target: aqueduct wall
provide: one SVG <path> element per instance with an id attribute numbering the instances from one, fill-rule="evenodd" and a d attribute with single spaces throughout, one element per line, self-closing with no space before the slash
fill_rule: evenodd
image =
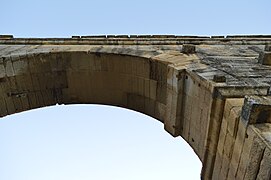
<path id="1" fill-rule="evenodd" d="M 207 37 L 162 35 L 146 36 L 74 36 L 70 38 L 16 38 L 6 35 L 0 35 L 0 113 L 1 117 L 18 112 L 36 108 L 58 104 L 86 104 L 93 103 L 113 105 L 135 110 L 151 116 L 164 123 L 165 130 L 174 136 L 182 136 L 190 145 L 203 163 L 202 179 L 264 179 L 269 180 L 271 176 L 271 100 L 270 96 L 271 76 L 271 36 L 231 36 L 225 37 L 219 36 Z"/>

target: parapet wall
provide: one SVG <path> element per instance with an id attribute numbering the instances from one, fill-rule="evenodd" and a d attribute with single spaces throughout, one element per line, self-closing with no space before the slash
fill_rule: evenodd
<path id="1" fill-rule="evenodd" d="M 266 44 L 271 44 L 271 35 L 255 35 L 219 36 L 188 36 L 166 35 L 108 35 L 86 36 L 73 36 L 70 38 L 16 38 L 11 35 L 0 35 L 0 44 L 49 44 L 53 45 L 53 44 L 57 45 L 66 44 L 72 45 L 73 44 L 78 45 L 82 44 L 83 45 L 169 45 L 192 44 L 198 45 L 203 44 L 210 44 L 208 45 L 223 44 L 244 45 L 249 44 L 253 45 Z"/>

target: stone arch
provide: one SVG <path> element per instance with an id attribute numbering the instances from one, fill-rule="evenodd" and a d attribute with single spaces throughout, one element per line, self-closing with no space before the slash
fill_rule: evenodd
<path id="1" fill-rule="evenodd" d="M 0 115 L 2 116 L 30 109 L 54 104 L 89 103 L 108 104 L 136 110 L 153 117 L 164 123 L 165 129 L 174 136 L 182 136 L 194 150 L 203 163 L 202 179 L 217 179 L 222 176 L 226 179 L 250 179 L 270 177 L 270 139 L 264 137 L 271 131 L 269 114 L 265 112 L 270 111 L 270 77 L 271 69 L 268 63 L 270 58 L 269 46 L 264 47 L 268 42 L 270 45 L 270 38 L 262 37 L 213 37 L 205 39 L 199 38 L 164 38 L 160 39 L 145 37 L 133 37 L 121 39 L 116 38 L 86 39 L 80 37 L 69 39 L 6 39 L 1 41 L 0 50 Z"/>
<path id="2" fill-rule="evenodd" d="M 126 48 L 121 46 L 113 46 L 109 47 L 97 46 L 92 47 L 86 46 L 53 46 L 44 46 L 36 49 L 25 51 L 21 49 L 17 52 L 12 52 L 7 56 L 2 56 L 2 66 L 3 72 L 0 77 L 1 87 L 0 98 L 2 106 L 0 108 L 1 117 L 11 114 L 41 107 L 50 106 L 57 104 L 101 104 L 117 106 L 134 110 L 150 116 L 164 123 L 165 128 L 171 135 L 176 136 L 181 135 L 191 146 L 199 157 L 203 157 L 203 153 L 197 150 L 198 143 L 191 136 L 189 142 L 189 136 L 182 129 L 187 128 L 181 120 L 184 115 L 182 114 L 183 106 L 182 102 L 192 101 L 183 95 L 185 91 L 190 91 L 194 86 L 185 89 L 183 85 L 187 81 L 195 83 L 194 77 L 186 75 L 185 67 L 186 65 L 198 60 L 197 56 L 184 54 L 179 51 L 167 51 L 155 50 L 155 48 L 143 49 Z M 208 131 L 207 127 L 203 130 Z M 192 94 L 197 91 L 191 91 Z"/>

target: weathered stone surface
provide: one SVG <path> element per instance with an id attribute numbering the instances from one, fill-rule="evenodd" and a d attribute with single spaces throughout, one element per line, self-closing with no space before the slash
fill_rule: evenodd
<path id="1" fill-rule="evenodd" d="M 271 36 L 215 36 L 211 37 L 160 35 L 115 35 L 93 36 L 74 36 L 70 38 L 16 38 L 12 36 L 0 35 L 0 117 L 19 112 L 36 108 L 58 104 L 90 103 L 114 105 L 135 110 L 151 116 L 164 123 L 165 130 L 174 136 L 182 136 L 190 145 L 203 163 L 202 174 L 202 179 L 270 179 L 271 169 L 270 165 L 271 119 L 271 103 L 270 94 L 271 78 L 270 55 Z"/>
<path id="2" fill-rule="evenodd" d="M 259 56 L 259 63 L 260 63 L 264 65 L 269 65 L 270 67 L 271 63 L 271 52 L 264 51 L 266 52 L 261 52 Z M 269 48 L 268 49 L 269 51 Z"/>
<path id="3" fill-rule="evenodd" d="M 262 160 L 261 161 L 260 167 L 259 171 L 257 175 L 257 179 L 263 180 L 266 179 L 270 179 L 271 177 L 271 150 L 269 149 L 265 149 Z"/>
<path id="4" fill-rule="evenodd" d="M 196 47 L 194 45 L 190 44 L 184 44 L 182 49 L 182 53 L 188 54 L 192 54 L 195 53 L 196 49 Z"/>
<path id="5" fill-rule="evenodd" d="M 271 45 L 266 45 L 265 47 L 265 51 L 271 51 Z"/>
<path id="6" fill-rule="evenodd" d="M 242 117 L 245 121 L 245 122 L 249 124 L 262 123 L 271 123 L 271 98 L 268 96 L 246 96 L 242 112 Z"/>
<path id="7" fill-rule="evenodd" d="M 223 75 L 214 75 L 213 77 L 213 81 L 218 83 L 222 83 L 226 82 L 226 77 Z"/>

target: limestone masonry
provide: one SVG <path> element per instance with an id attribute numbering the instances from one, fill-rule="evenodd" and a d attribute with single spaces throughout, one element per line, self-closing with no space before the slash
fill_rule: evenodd
<path id="1" fill-rule="evenodd" d="M 151 116 L 164 123 L 165 130 L 173 136 L 182 136 L 190 145 L 203 163 L 201 178 L 207 180 L 239 179 L 252 180 L 271 180 L 271 174 L 271 35 L 247 36 L 217 36 L 207 37 L 163 35 L 140 35 L 74 36 L 70 38 L 15 38 L 10 35 L 0 35 L 0 113 L 1 117 L 18 112 L 36 108 L 58 104 L 88 104 L 92 103 L 113 105 L 135 110 Z"/>

